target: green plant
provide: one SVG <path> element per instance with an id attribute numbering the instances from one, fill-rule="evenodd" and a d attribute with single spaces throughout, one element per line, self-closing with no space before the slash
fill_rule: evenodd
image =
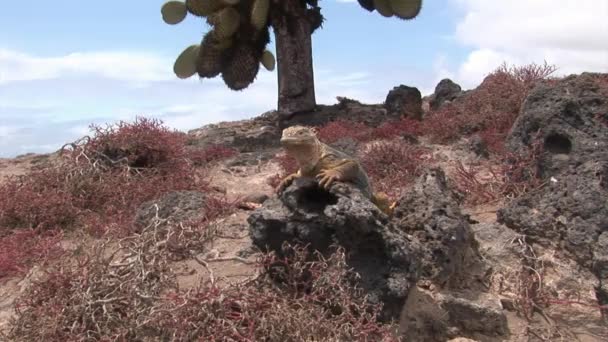
<path id="1" fill-rule="evenodd" d="M 312 67 L 311 34 L 321 26 L 324 20 L 317 0 L 186 0 L 185 2 L 172 0 L 165 3 L 161 8 L 162 18 L 167 24 L 174 25 L 184 20 L 188 13 L 194 16 L 203 18 L 210 27 L 199 45 L 187 46 L 174 63 L 174 72 L 180 78 L 187 78 L 197 74 L 202 78 L 212 78 L 220 75 L 228 87 L 233 90 L 241 90 L 253 83 L 259 71 L 260 64 L 270 71 L 274 70 L 276 62 L 274 56 L 267 48 L 270 38 L 270 29 L 274 30 L 276 41 L 279 92 L 278 111 L 289 113 L 311 110 L 315 107 L 314 81 Z M 386 17 L 395 17 L 406 20 L 415 18 L 420 12 L 423 0 L 359 0 L 359 4 L 368 11 L 376 11 Z"/>

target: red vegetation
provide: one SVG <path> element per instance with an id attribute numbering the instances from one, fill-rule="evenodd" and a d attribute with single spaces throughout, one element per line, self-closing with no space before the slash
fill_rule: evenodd
<path id="1" fill-rule="evenodd" d="M 348 120 L 341 119 L 330 122 L 319 128 L 317 135 L 319 139 L 325 143 L 330 144 L 347 137 L 359 141 L 369 141 L 371 129 L 363 123 L 359 123 Z"/>
<path id="2" fill-rule="evenodd" d="M 553 66 L 545 63 L 543 65 L 531 64 L 518 67 L 508 67 L 505 63 L 485 78 L 481 85 L 469 94 L 429 114 L 422 123 L 422 132 L 430 137 L 433 143 L 448 143 L 467 135 L 478 132 L 487 145 L 490 152 L 499 153 L 504 153 L 504 141 L 518 114 L 527 94 L 538 81 L 548 78 L 557 69 Z"/>
<path id="3" fill-rule="evenodd" d="M 392 141 L 390 142 L 377 142 L 372 144 L 362 155 L 361 162 L 369 177 L 375 191 L 381 191 L 394 198 L 418 176 L 424 162 L 428 162 L 428 158 L 424 159 L 424 154 L 429 152 L 426 149 L 413 145 L 398 141 Z"/>
<path id="4" fill-rule="evenodd" d="M 178 289 L 163 251 L 153 247 L 170 236 L 149 232 L 125 242 L 130 246 L 124 250 L 132 256 L 147 256 L 134 263 L 118 262 L 115 252 L 111 258 L 101 257 L 102 251 L 91 251 L 88 256 L 79 257 L 74 265 L 65 264 L 50 270 L 42 281 L 35 282 L 20 299 L 17 308 L 18 316 L 8 337 L 14 341 L 45 340 L 146 340 L 156 338 L 178 341 L 259 341 L 263 340 L 280 341 L 326 340 L 359 341 L 396 341 L 388 327 L 377 321 L 378 306 L 370 304 L 362 290 L 355 286 L 356 275 L 346 267 L 344 250 L 340 249 L 326 258 L 317 253 L 311 255 L 306 248 L 285 246 L 286 258 L 279 258 L 273 254 L 264 255 L 260 261 L 262 275 L 247 283 L 222 289 L 211 282 L 189 291 Z"/>
<path id="5" fill-rule="evenodd" d="M 93 137 L 86 137 L 69 145 L 72 149 L 62 148 L 61 163 L 51 168 L 34 172 L 22 177 L 15 177 L 0 185 L 0 228 L 34 228 L 44 230 L 75 228 L 87 228 L 92 232 L 104 233 L 108 231 L 128 233 L 132 217 L 141 203 L 156 198 L 169 191 L 180 190 L 208 190 L 208 184 L 202 179 L 202 175 L 187 158 L 184 134 L 164 128 L 161 121 L 138 117 L 134 123 L 121 122 L 116 125 L 103 128 L 92 125 Z M 214 148 L 198 154 L 205 157 L 197 161 L 217 159 L 228 154 L 225 150 Z"/>
<path id="6" fill-rule="evenodd" d="M 544 184 L 538 172 L 538 160 L 543 152 L 542 143 L 538 137 L 534 138 L 531 148 L 519 154 L 513 153 L 505 153 L 497 166 L 488 164 L 475 166 L 471 165 L 467 168 L 462 162 L 458 162 L 456 166 L 454 178 L 456 186 L 465 196 L 465 202 L 473 205 L 485 203 L 507 197 L 519 197 L 525 193 L 538 188 Z"/>
<path id="7" fill-rule="evenodd" d="M 40 234 L 33 230 L 20 230 L 11 232 L 4 236 L 0 237 L 0 281 L 5 277 L 25 274 L 34 263 L 46 260 L 51 260 L 55 259 L 62 253 L 62 249 L 59 244 L 62 234 L 55 232 L 49 232 Z"/>

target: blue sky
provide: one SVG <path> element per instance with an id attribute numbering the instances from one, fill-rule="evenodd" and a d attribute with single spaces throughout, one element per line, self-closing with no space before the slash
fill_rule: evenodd
<path id="1" fill-rule="evenodd" d="M 276 72 L 261 71 L 255 83 L 242 92 L 234 92 L 225 87 L 220 78 L 179 80 L 172 73 L 173 60 L 185 47 L 198 42 L 207 28 L 200 19 L 190 16 L 182 23 L 171 27 L 161 20 L 160 9 L 165 0 L 92 1 L 83 6 L 81 1 L 56 0 L 35 3 L 20 1 L 7 2 L 0 13 L 0 157 L 10 157 L 28 152 L 50 152 L 88 132 L 89 123 L 107 123 L 119 120 L 133 120 L 137 114 L 160 118 L 169 126 L 185 131 L 209 123 L 249 118 L 276 107 Z M 382 102 L 390 89 L 400 84 L 415 86 L 428 95 L 441 78 L 450 77 L 467 89 L 476 86 L 486 74 L 504 61 L 513 64 L 548 61 L 557 65 L 561 74 L 591 71 L 608 72 L 608 2 L 601 0 L 513 0 L 509 2 L 490 0 L 427 0 L 419 17 L 411 22 L 364 11 L 354 0 L 320 0 L 322 11 L 326 18 L 323 28 L 312 35 L 317 99 L 319 103 L 332 104 L 337 96 L 348 96 L 367 102 Z M 269 47 L 274 51 L 274 40 Z"/>

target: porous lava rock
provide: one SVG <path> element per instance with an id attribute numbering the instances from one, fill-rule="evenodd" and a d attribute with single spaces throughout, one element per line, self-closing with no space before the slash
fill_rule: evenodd
<path id="1" fill-rule="evenodd" d="M 563 246 L 583 265 L 593 270 L 597 276 L 604 279 L 608 278 L 608 256 L 606 250 L 606 236 L 608 232 L 608 119 L 608 74 L 583 73 L 555 81 L 547 81 L 534 88 L 525 100 L 522 110 L 510 133 L 507 146 L 515 153 L 523 153 L 529 150 L 534 143 L 542 145 L 543 151 L 537 161 L 537 170 L 546 185 L 540 189 L 530 192 L 511 202 L 498 211 L 498 219 L 507 226 L 542 243 Z"/>
<path id="2" fill-rule="evenodd" d="M 434 93 L 429 101 L 430 109 L 435 110 L 441 107 L 444 103 L 448 103 L 452 101 L 458 97 L 462 95 L 462 88 L 456 83 L 451 80 L 446 78 L 440 81 L 435 88 Z"/>
<path id="3" fill-rule="evenodd" d="M 395 227 L 414 237 L 424 247 L 420 262 L 422 271 L 421 276 L 443 286 L 458 283 L 458 274 L 462 274 L 463 267 L 477 255 L 477 246 L 470 226 L 466 217 L 461 213 L 456 194 L 448 183 L 444 171 L 437 166 L 424 171 L 411 188 L 406 191 L 399 199 L 392 220 Z"/>
<path id="4" fill-rule="evenodd" d="M 335 183 L 328 191 L 319 187 L 316 180 L 308 178 L 298 178 L 280 196 L 269 199 L 248 218 L 252 240 L 258 248 L 275 252 L 281 254 L 283 242 L 308 244 L 311 249 L 326 253 L 330 251 L 333 244 L 337 243 L 346 249 L 348 256 L 348 265 L 361 275 L 360 285 L 365 289 L 372 302 L 384 303 L 383 319 L 397 318 L 411 286 L 415 283 L 417 275 L 418 245 L 406 234 L 389 224 L 388 218 L 354 187 L 344 183 Z"/>
<path id="5" fill-rule="evenodd" d="M 422 97 L 420 92 L 417 88 L 404 85 L 400 85 L 395 87 L 388 93 L 384 104 L 387 111 L 390 116 L 398 117 L 404 117 L 414 119 L 421 119 L 423 114 L 422 103 Z"/>

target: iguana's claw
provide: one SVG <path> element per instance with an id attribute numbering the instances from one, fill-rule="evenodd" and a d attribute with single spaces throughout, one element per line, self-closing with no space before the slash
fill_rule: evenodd
<path id="1" fill-rule="evenodd" d="M 278 194 L 282 193 L 297 177 L 297 175 L 295 174 L 291 174 L 283 179 L 276 188 L 275 191 Z"/>
<path id="2" fill-rule="evenodd" d="M 319 185 L 325 189 L 329 189 L 333 182 L 335 181 L 339 181 L 340 179 L 340 174 L 338 171 L 332 170 L 323 170 L 319 172 L 319 173 L 316 177 L 319 181 Z"/>

